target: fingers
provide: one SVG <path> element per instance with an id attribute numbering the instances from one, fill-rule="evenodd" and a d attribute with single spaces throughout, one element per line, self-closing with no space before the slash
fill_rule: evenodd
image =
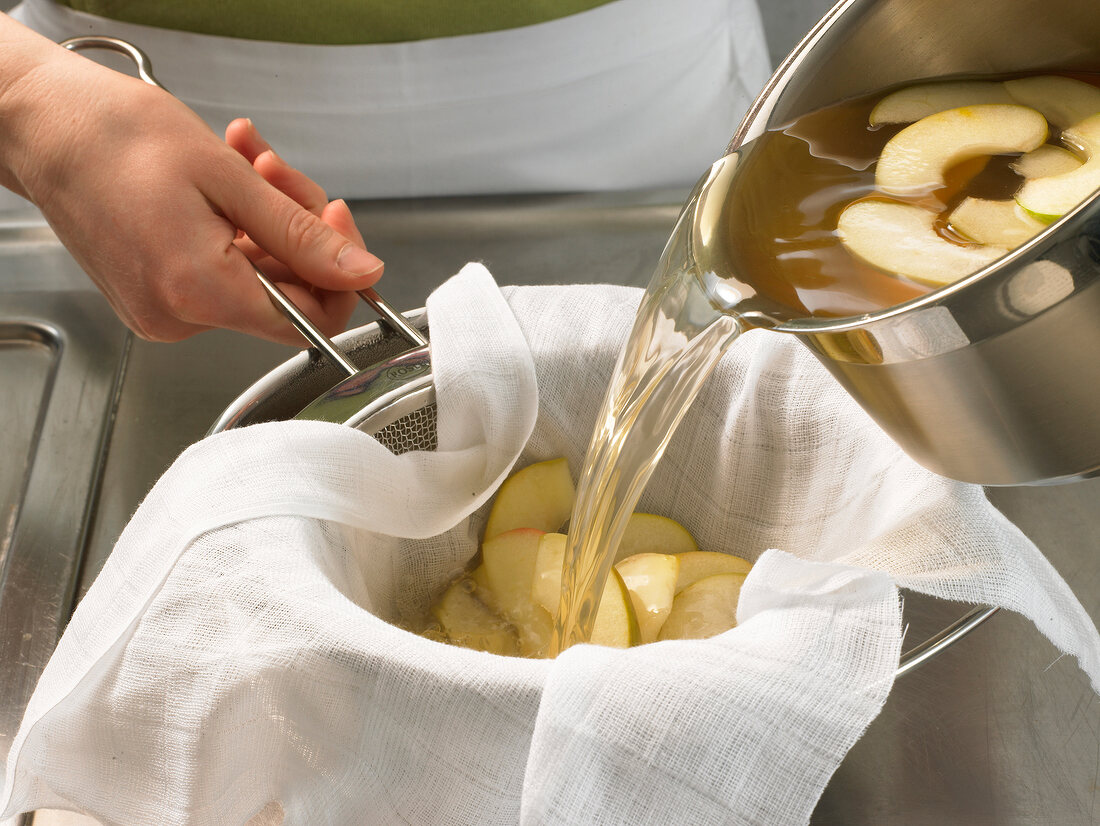
<path id="1" fill-rule="evenodd" d="M 271 150 L 271 146 L 262 137 L 250 119 L 238 118 L 231 122 L 226 129 L 225 138 L 227 144 L 246 158 L 251 165 L 262 152 Z"/>
<path id="2" fill-rule="evenodd" d="M 294 274 L 270 258 L 266 258 L 263 264 L 266 275 L 327 335 L 334 335 L 345 329 L 358 301 L 356 293 L 352 291 L 332 291 L 308 287 L 293 280 Z M 243 331 L 268 339 L 301 347 L 308 344 L 282 315 L 272 316 L 270 310 L 275 309 L 265 291 L 262 296 L 260 312 L 252 316 L 253 329 Z M 339 200 L 327 204 L 322 210 L 322 219 L 334 230 L 350 240 L 360 244 L 363 240 L 350 210 L 344 201 Z M 258 281 L 253 274 L 245 277 L 244 294 L 252 292 L 251 281 Z M 245 321 L 243 317 L 237 320 L 238 324 Z M 239 239 L 236 246 L 242 246 Z"/>
<path id="3" fill-rule="evenodd" d="M 268 149 L 257 155 L 253 161 L 253 168 L 268 182 L 313 214 L 320 216 L 328 201 L 327 195 L 319 185 L 303 173 L 289 165 L 272 150 Z M 268 254 L 241 231 L 237 243 L 238 247 L 253 261 L 259 261 Z"/>
<path id="4" fill-rule="evenodd" d="M 322 210 L 328 203 L 328 198 L 321 186 L 303 173 L 288 164 L 272 150 L 267 150 L 258 155 L 253 162 L 253 167 L 265 180 L 312 213 L 320 215 Z"/>
<path id="5" fill-rule="evenodd" d="M 243 231 L 233 243 L 248 259 L 262 266 L 266 274 L 325 334 L 332 335 L 344 329 L 358 301 L 354 291 L 373 282 L 381 272 L 381 261 L 363 250 L 363 239 L 345 202 L 329 202 L 326 193 L 317 183 L 279 157 L 247 118 L 233 121 L 226 130 L 226 143 L 243 157 L 269 186 L 260 201 L 263 207 L 276 209 L 276 229 L 284 233 L 283 237 L 251 222 L 254 212 L 242 199 L 215 200 L 230 222 Z M 238 300 L 251 309 L 227 324 L 267 339 L 303 346 L 305 341 L 271 302 L 252 272 L 236 276 Z M 362 252 L 361 273 L 344 269 L 355 250 Z M 287 198 L 302 209 L 288 207 Z M 284 197 L 273 197 L 271 186 Z M 231 299 L 226 306 L 242 305 Z M 303 217 L 301 209 L 316 217 Z"/>
<path id="6" fill-rule="evenodd" d="M 228 174 L 216 176 L 208 182 L 205 194 L 237 228 L 241 229 L 261 248 L 309 283 L 329 290 L 357 290 L 372 285 L 381 276 L 383 265 L 379 259 L 342 235 L 287 194 L 271 186 L 252 169 L 238 172 L 235 168 Z M 287 174 L 290 180 L 301 173 Z M 297 193 L 306 197 L 302 190 Z"/>
<path id="7" fill-rule="evenodd" d="M 344 200 L 340 199 L 329 203 L 325 206 L 321 214 L 322 219 L 343 236 L 361 246 L 365 246 L 364 239 L 355 222 L 349 207 Z"/>

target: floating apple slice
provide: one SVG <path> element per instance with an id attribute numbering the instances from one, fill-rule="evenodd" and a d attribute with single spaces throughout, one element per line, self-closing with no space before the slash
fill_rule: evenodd
<path id="1" fill-rule="evenodd" d="M 714 575 L 728 573 L 739 574 L 743 577 L 747 575 L 752 566 L 751 562 L 735 555 L 709 551 L 696 551 L 679 555 L 679 570 L 674 592 L 679 593 L 687 587 L 704 578 Z"/>
<path id="2" fill-rule="evenodd" d="M 448 641 L 461 646 L 507 656 L 513 656 L 519 653 L 519 641 L 516 629 L 482 602 L 475 594 L 476 585 L 467 577 L 463 577 L 452 584 L 432 607 L 432 611 Z"/>
<path id="3" fill-rule="evenodd" d="M 575 491 L 567 460 L 560 458 L 533 464 L 509 476 L 502 484 L 491 507 L 483 538 L 489 539 L 515 528 L 533 528 L 545 531 L 557 531 L 564 525 L 571 512 Z"/>
<path id="4" fill-rule="evenodd" d="M 920 84 L 903 88 L 884 97 L 872 110 L 869 121 L 872 126 L 896 123 L 911 123 L 933 114 L 950 109 L 981 104 L 1011 104 L 1015 102 L 1002 83 L 986 81 L 946 81 Z"/>
<path id="5" fill-rule="evenodd" d="M 1013 248 L 1024 243 L 1046 228 L 1047 224 L 1036 219 L 1023 210 L 1014 200 L 990 200 L 975 198 L 967 198 L 948 216 L 951 227 L 964 236 L 978 243 L 1009 248 Z"/>
<path id="6" fill-rule="evenodd" d="M 1044 144 L 1036 149 L 1022 155 L 1010 165 L 1017 174 L 1026 179 L 1053 176 L 1072 171 L 1080 167 L 1083 162 L 1067 149 L 1051 144 Z"/>
<path id="7" fill-rule="evenodd" d="M 842 242 L 852 253 L 878 268 L 933 286 L 941 286 L 955 281 L 988 265 L 1002 256 L 1007 249 L 983 245 L 964 246 L 952 243 L 940 237 L 934 230 L 935 214 L 915 205 L 883 201 L 856 201 L 842 212 L 838 224 L 838 232 Z"/>
<path id="8" fill-rule="evenodd" d="M 1100 88 L 1086 82 L 1063 76 L 1043 75 L 1005 81 L 1004 86 L 1008 93 L 1019 103 L 1037 110 L 1054 126 L 1064 129 L 1100 112 Z"/>
<path id="9" fill-rule="evenodd" d="M 1100 113 L 1086 119 L 1062 133 L 1062 141 L 1080 149 L 1089 159 L 1078 168 L 1063 174 L 1031 179 L 1026 182 L 1016 195 L 1017 203 L 1039 220 L 1050 222 L 1065 214 L 1092 195 L 1100 186 Z"/>
<path id="10" fill-rule="evenodd" d="M 1043 144 L 1049 134 L 1046 120 L 1036 110 L 1023 106 L 999 104 L 985 104 L 946 110 L 926 117 L 903 129 L 886 144 L 879 158 L 876 169 L 876 186 L 885 193 L 896 195 L 921 195 L 944 186 L 944 173 L 950 167 L 964 160 L 985 155 L 1028 152 Z"/>
<path id="11" fill-rule="evenodd" d="M 616 562 L 632 555 L 643 553 L 677 554 L 697 550 L 697 545 L 689 531 L 676 521 L 659 515 L 642 513 L 633 513 L 629 519 L 622 539 L 616 553 Z"/>
<path id="12" fill-rule="evenodd" d="M 632 605 L 629 592 L 622 578 L 616 570 L 612 569 L 606 582 L 591 634 L 590 643 L 610 647 L 626 648 L 639 643 L 640 639 L 639 627 Z"/>
<path id="13" fill-rule="evenodd" d="M 669 614 L 675 592 L 680 563 L 678 555 L 651 553 L 642 553 L 630 556 L 616 563 L 615 568 L 622 578 L 629 593 L 640 634 L 640 643 L 644 644 L 656 641 L 659 632 Z"/>
<path id="14" fill-rule="evenodd" d="M 492 600 L 504 617 L 514 625 L 519 633 L 521 654 L 528 656 L 542 656 L 549 645 L 553 622 L 547 611 L 533 600 L 531 587 L 540 540 L 545 532 L 529 528 L 519 528 L 505 532 L 485 541 L 482 546 L 483 563 L 485 576 L 492 593 Z"/>
<path id="15" fill-rule="evenodd" d="M 743 574 L 727 573 L 707 577 L 696 582 L 679 593 L 674 599 L 671 611 L 660 632 L 659 639 L 700 639 L 713 636 L 735 627 L 737 605 L 742 584 L 745 578 Z"/>

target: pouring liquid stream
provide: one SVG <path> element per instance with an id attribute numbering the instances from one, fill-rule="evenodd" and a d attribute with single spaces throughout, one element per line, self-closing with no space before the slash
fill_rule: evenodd
<path id="1" fill-rule="evenodd" d="M 739 291 L 707 269 L 707 245 L 699 241 L 709 233 L 704 221 L 716 217 L 707 210 L 707 195 L 721 188 L 736 164 L 737 156 L 730 156 L 717 163 L 688 200 L 640 306 L 626 346 L 621 353 L 601 409 L 582 470 L 568 536 L 562 583 L 562 596 L 549 655 L 590 638 L 602 589 L 616 557 L 608 551 L 617 547 L 646 484 L 681 420 L 721 357 L 751 321 L 736 308 L 752 291 Z"/>

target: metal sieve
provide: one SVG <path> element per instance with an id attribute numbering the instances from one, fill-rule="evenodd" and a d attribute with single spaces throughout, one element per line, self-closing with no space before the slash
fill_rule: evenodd
<path id="1" fill-rule="evenodd" d="M 225 410 L 210 430 L 210 434 L 251 424 L 297 418 L 319 418 L 302 415 L 304 410 L 327 399 L 336 406 L 343 400 L 352 399 L 353 415 L 343 421 L 374 437 L 395 454 L 416 450 L 434 450 L 437 446 L 435 395 L 427 347 L 410 349 L 406 336 L 380 322 L 374 322 L 333 337 L 332 342 L 350 361 L 372 365 L 349 378 L 341 367 L 314 349 L 300 352 L 265 375 L 246 390 Z M 426 337 L 428 331 L 426 312 L 421 308 L 403 315 L 408 324 Z M 365 392 L 354 384 L 359 376 L 371 389 Z"/>

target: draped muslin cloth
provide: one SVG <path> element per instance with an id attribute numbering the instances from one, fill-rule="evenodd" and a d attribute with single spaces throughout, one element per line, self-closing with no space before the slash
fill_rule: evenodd
<path id="1" fill-rule="evenodd" d="M 206 438 L 186 451 L 149 493 L 79 607 L 39 682 L 8 757 L 0 818 L 35 808 L 79 809 L 109 824 L 529 824 L 806 823 L 831 774 L 881 708 L 891 688 L 903 637 L 898 586 L 956 600 L 1000 604 L 1026 615 L 1100 685 L 1100 636 L 1074 596 L 1035 546 L 989 504 L 980 488 L 936 477 L 906 458 L 795 340 L 763 331 L 746 335 L 729 350 L 674 437 L 639 506 L 680 520 L 706 548 L 757 560 L 742 589 L 737 628 L 709 640 L 661 642 L 626 650 L 577 645 L 553 661 L 523 660 L 451 647 L 403 630 L 475 553 L 491 493 L 515 466 L 564 455 L 577 473 L 603 392 L 641 296 L 637 289 L 602 286 L 498 288 L 482 266 L 470 265 L 434 293 L 428 304 L 439 412 L 439 450 L 393 456 L 367 435 L 338 426 L 302 421 L 256 425 Z"/>

